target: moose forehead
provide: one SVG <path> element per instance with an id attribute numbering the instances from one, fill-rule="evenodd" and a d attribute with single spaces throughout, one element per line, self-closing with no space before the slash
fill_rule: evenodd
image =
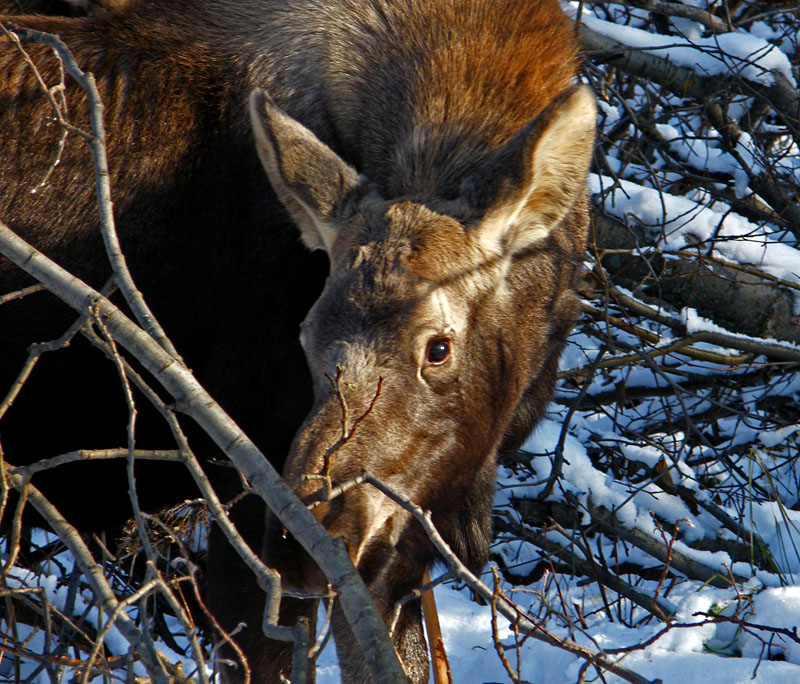
<path id="1" fill-rule="evenodd" d="M 365 269 L 384 282 L 371 282 L 372 286 L 427 289 L 433 284 L 444 284 L 468 275 L 488 259 L 470 238 L 468 213 L 460 203 L 440 200 L 424 202 L 405 200 L 395 202 L 367 201 L 362 204 L 362 209 L 343 230 L 334 248 L 333 271 Z"/>
<path id="2" fill-rule="evenodd" d="M 332 254 L 332 272 L 324 294 L 312 312 L 311 320 L 324 325 L 317 327 L 318 342 L 323 344 L 365 334 L 400 336 L 402 329 L 411 332 L 421 327 L 457 331 L 466 316 L 466 298 L 478 278 L 485 283 L 488 276 L 496 279 L 496 269 L 490 268 L 492 276 L 487 273 L 487 258 L 476 247 L 462 224 L 451 216 L 418 202 L 368 202 L 338 235 Z"/>

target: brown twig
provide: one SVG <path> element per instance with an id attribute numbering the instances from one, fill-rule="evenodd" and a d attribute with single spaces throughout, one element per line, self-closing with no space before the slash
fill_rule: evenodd
<path id="1" fill-rule="evenodd" d="M 492 566 L 493 580 L 493 594 L 490 602 L 491 612 L 491 622 L 492 638 L 495 650 L 502 664 L 513 684 L 523 684 L 521 678 L 519 654 L 518 656 L 516 672 L 513 668 L 506 657 L 503 645 L 500 641 L 497 622 L 497 602 L 501 595 L 500 584 L 500 580 L 497 568 Z M 507 600 L 505 596 L 502 597 Z"/>
<path id="2" fill-rule="evenodd" d="M 421 593 L 422 610 L 428 639 L 428 644 L 430 652 L 435 684 L 453 684 L 453 679 L 449 661 L 446 652 L 442 635 L 432 585 L 426 590 Z M 423 585 L 431 585 L 431 578 L 428 570 L 426 568 L 422 579 Z"/>
<path id="3" fill-rule="evenodd" d="M 305 480 L 318 480 L 322 481 L 322 487 L 317 496 L 316 505 L 342 494 L 345 490 L 340 486 L 334 487 L 330 477 L 330 472 L 333 456 L 341 449 L 352 440 L 357 429 L 372 412 L 382 390 L 383 378 L 379 377 L 375 393 L 366 411 L 356 419 L 351 428 L 349 424 L 349 408 L 342 387 L 342 381 L 343 369 L 337 365 L 335 378 L 327 377 L 331 383 L 340 405 L 342 429 L 339 438 L 324 452 L 322 471 L 318 474 L 307 473 L 301 477 Z M 347 488 L 353 487 L 353 483 L 348 483 Z"/>

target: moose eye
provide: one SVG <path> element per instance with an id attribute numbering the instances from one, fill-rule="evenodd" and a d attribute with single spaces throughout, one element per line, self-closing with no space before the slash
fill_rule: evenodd
<path id="1" fill-rule="evenodd" d="M 427 346 L 426 353 L 426 360 L 428 364 L 435 365 L 441 365 L 449 358 L 451 351 L 450 340 L 443 338 L 437 338 L 430 341 Z"/>

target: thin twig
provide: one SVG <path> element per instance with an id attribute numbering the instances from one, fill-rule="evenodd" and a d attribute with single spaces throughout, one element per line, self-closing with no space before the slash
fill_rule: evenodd
<path id="1" fill-rule="evenodd" d="M 48 45 L 56 51 L 62 60 L 68 73 L 87 94 L 90 105 L 90 118 L 92 134 L 80 133 L 89 143 L 94 161 L 98 206 L 100 214 L 100 225 L 107 253 L 114 272 L 114 277 L 141 326 L 175 359 L 181 358 L 145 302 L 140 292 L 135 286 L 119 243 L 112 206 L 110 182 L 111 175 L 107 157 L 105 128 L 103 118 L 104 107 L 93 74 L 82 71 L 69 49 L 58 36 L 30 29 L 9 26 L 10 31 L 22 42 Z M 80 131 L 67 123 L 59 120 L 60 125 L 69 126 L 69 130 Z M 39 86 L 49 92 L 43 81 Z"/>
<path id="2" fill-rule="evenodd" d="M 545 629 L 543 625 L 534 623 L 522 614 L 518 607 L 503 599 L 497 602 L 498 611 L 502 614 L 513 624 L 518 624 L 521 632 L 528 634 L 535 638 L 593 662 L 598 666 L 633 684 L 652 684 L 649 680 L 609 659 L 605 656 L 568 639 L 562 639 Z M 430 512 L 424 511 L 387 485 L 368 473 L 365 480 L 411 514 L 422 525 L 437 551 L 455 573 L 457 578 L 465 583 L 489 602 L 492 598 L 493 592 L 471 572 L 466 567 L 453 552 L 433 524 Z"/>
<path id="3" fill-rule="evenodd" d="M 37 284 L 26 287 L 19 290 L 2 295 L 0 295 L 0 305 L 40 292 L 46 291 L 46 288 L 42 285 L 37 283 Z"/>
<path id="4" fill-rule="evenodd" d="M 129 643 L 156 684 L 169 684 L 166 672 L 158 654 L 145 646 L 144 635 L 120 606 L 100 568 L 96 564 L 89 550 L 74 527 L 69 524 L 34 485 L 25 482 L 21 476 L 9 472 L 9 483 L 18 490 L 27 489 L 29 501 L 48 522 L 59 537 L 69 549 L 90 585 L 100 605 L 106 613 L 111 616 L 107 624 L 114 623 Z"/>

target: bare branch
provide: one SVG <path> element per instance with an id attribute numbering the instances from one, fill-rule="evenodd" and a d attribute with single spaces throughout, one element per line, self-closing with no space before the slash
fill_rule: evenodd
<path id="1" fill-rule="evenodd" d="M 73 555 L 82 572 L 89 582 L 105 613 L 110 616 L 108 624 L 115 623 L 124 637 L 126 638 L 156 684 L 169 684 L 167 675 L 157 653 L 146 647 L 144 635 L 123 610 L 124 606 L 117 600 L 101 570 L 95 562 L 90 552 L 78 533 L 34 486 L 17 474 L 7 473 L 9 482 L 14 488 L 27 491 L 28 499 L 34 507 L 48 522 Z"/>
<path id="2" fill-rule="evenodd" d="M 730 26 L 718 17 L 703 9 L 692 5 L 686 5 L 676 2 L 663 2 L 659 0 L 615 0 L 613 3 L 642 9 L 669 17 L 681 17 L 698 22 L 714 33 L 724 33 L 732 30 Z M 587 4 L 598 4 L 607 3 L 607 0 L 583 0 Z"/>
<path id="3" fill-rule="evenodd" d="M 744 75 L 710 76 L 689 68 L 677 65 L 668 60 L 636 48 L 631 47 L 598 32 L 581 23 L 579 27 L 579 36 L 582 46 L 595 60 L 611 64 L 626 72 L 652 81 L 681 97 L 691 97 L 702 102 L 707 101 L 710 94 L 733 88 L 746 86 L 748 92 L 763 98 L 779 112 L 785 125 L 791 130 L 796 142 L 800 137 L 800 96 L 795 88 L 781 72 L 770 71 L 773 81 L 771 86 L 745 81 Z M 800 230 L 796 225 L 794 231 Z"/>
<path id="4" fill-rule="evenodd" d="M 225 453 L 248 480 L 254 492 L 258 494 L 317 563 L 338 593 L 341 605 L 375 678 L 387 684 L 407 681 L 382 621 L 362 580 L 355 569 L 341 541 L 332 539 L 255 446 L 202 388 L 185 366 L 167 353 L 148 335 L 138 328 L 111 303 L 78 279 L 66 272 L 23 241 L 4 225 L 0 223 L 0 253 L 45 285 L 65 302 L 80 312 L 91 306 L 96 307 L 112 337 L 150 371 L 173 397 L 182 411 L 193 418 Z"/>
<path id="5" fill-rule="evenodd" d="M 103 115 L 104 108 L 93 75 L 82 71 L 71 52 L 58 36 L 30 29 L 8 26 L 9 30 L 16 35 L 21 42 L 45 44 L 53 48 L 63 61 L 67 71 L 85 91 L 89 98 L 92 135 L 82 134 L 88 141 L 93 155 L 101 231 L 109 258 L 114 271 L 114 277 L 140 324 L 173 358 L 179 359 L 179 356 L 133 282 L 118 240 L 112 206 L 109 169 L 106 148 Z M 80 131 L 72 126 L 69 130 Z M 41 86 L 48 92 L 46 86 Z"/>

